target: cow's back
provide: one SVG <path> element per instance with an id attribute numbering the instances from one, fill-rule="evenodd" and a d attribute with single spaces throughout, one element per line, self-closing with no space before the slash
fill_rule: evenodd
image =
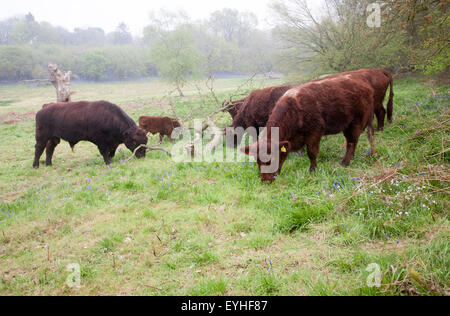
<path id="1" fill-rule="evenodd" d="M 83 101 L 79 102 L 74 102 L 46 104 L 42 110 L 37 113 L 36 118 L 36 127 L 37 131 L 72 142 L 83 140 L 96 140 L 105 136 L 109 138 L 122 138 L 122 134 L 131 127 L 136 125 L 132 119 L 121 109 L 117 106 L 106 101 L 88 102 Z"/>
<path id="2" fill-rule="evenodd" d="M 360 69 L 358 70 L 350 71 L 331 75 L 326 77 L 313 80 L 312 82 L 319 82 L 328 80 L 333 79 L 344 76 L 350 76 L 350 78 L 363 80 L 370 84 L 374 90 L 374 94 L 375 99 L 380 99 L 384 100 L 387 90 L 392 79 L 391 74 L 387 71 L 383 69 Z"/>
<path id="3" fill-rule="evenodd" d="M 155 134 L 161 134 L 169 136 L 171 135 L 174 129 L 181 126 L 179 122 L 171 118 L 167 117 L 156 117 L 144 116 L 139 119 L 139 124 L 141 128 L 150 133 Z"/>
<path id="4" fill-rule="evenodd" d="M 233 127 L 239 127 L 241 126 L 245 128 L 252 127 L 265 127 L 270 116 L 277 102 L 292 86 L 281 86 L 279 87 L 272 87 L 253 91 L 245 100 L 233 123 Z"/>
<path id="5" fill-rule="evenodd" d="M 359 121 L 367 123 L 370 117 L 373 117 L 373 89 L 363 80 L 343 76 L 345 77 L 331 77 L 325 80 L 315 81 L 291 89 L 282 96 L 278 102 L 270 118 L 268 125 L 272 127 L 281 125 L 290 126 L 284 130 L 291 130 L 293 134 L 296 132 L 307 133 L 314 129 L 320 130 L 326 135 L 330 135 L 339 133 L 346 129 L 352 122 Z"/>

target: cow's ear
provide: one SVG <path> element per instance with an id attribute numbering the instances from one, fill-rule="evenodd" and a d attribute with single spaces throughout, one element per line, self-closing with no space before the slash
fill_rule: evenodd
<path id="1" fill-rule="evenodd" d="M 124 135 L 126 138 L 130 138 L 133 134 L 133 133 L 132 129 L 127 129 L 129 130 L 125 131 Z"/>
<path id="2" fill-rule="evenodd" d="M 240 151 L 245 154 L 247 155 L 256 157 L 256 152 L 254 151 L 254 147 L 252 146 L 248 146 L 240 148 Z"/>
<path id="3" fill-rule="evenodd" d="M 287 153 L 291 152 L 292 146 L 292 144 L 288 141 L 282 141 L 284 142 L 280 142 L 279 147 L 280 145 L 280 152 L 283 153 Z"/>

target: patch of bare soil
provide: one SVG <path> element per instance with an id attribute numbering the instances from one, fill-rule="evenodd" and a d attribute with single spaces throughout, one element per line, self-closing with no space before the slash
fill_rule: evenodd
<path id="1" fill-rule="evenodd" d="M 36 112 L 31 112 L 23 113 L 19 114 L 14 112 L 9 112 L 11 113 L 1 114 L 0 117 L 0 125 L 10 125 L 20 123 L 20 122 L 34 120 L 36 115 Z"/>

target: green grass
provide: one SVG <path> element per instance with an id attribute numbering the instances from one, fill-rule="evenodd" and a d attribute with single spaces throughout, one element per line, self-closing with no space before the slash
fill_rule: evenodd
<path id="1" fill-rule="evenodd" d="M 16 101 L 12 100 L 2 100 L 4 101 L 0 101 L 0 106 L 8 106 L 14 103 Z"/>
<path id="2" fill-rule="evenodd" d="M 449 273 L 448 170 L 449 166 L 448 145 L 448 87 L 429 84 L 425 77 L 413 77 L 395 81 L 395 122 L 384 131 L 376 134 L 376 156 L 368 157 L 366 151 L 369 147 L 366 137 L 362 137 L 356 156 L 349 168 L 341 167 L 343 135 L 332 136 L 322 141 L 318 172 L 310 175 L 308 158 L 298 154 L 290 156 L 276 182 L 270 185 L 260 183 L 257 166 L 252 163 L 229 164 L 201 163 L 177 164 L 158 152 L 150 152 L 146 159 L 124 162 L 131 154 L 123 147 L 113 161 L 112 168 L 107 168 L 94 145 L 87 143 L 78 145 L 74 154 L 66 142 L 57 147 L 52 167 L 31 168 L 34 152 L 34 125 L 32 113 L 56 97 L 52 87 L 0 86 L 0 116 L 14 112 L 23 118 L 14 124 L 0 125 L 0 295 L 106 295 L 449 295 Z M 194 107 L 193 117 L 201 117 L 216 108 L 212 97 L 199 98 L 196 86 L 186 87 L 186 98 L 168 97 L 170 86 L 160 82 L 138 82 L 74 85 L 74 100 L 107 99 L 120 105 L 135 119 L 142 115 L 171 115 L 170 101 L 174 102 L 178 113 L 186 116 Z M 220 100 L 229 97 L 246 78 L 217 80 L 216 89 Z M 69 288 L 66 284 L 68 264 L 81 264 L 81 288 Z M 369 288 L 366 282 L 370 273 L 365 270 L 373 263 L 379 264 L 382 274 L 381 288 Z M 231 123 L 228 114 L 219 114 L 216 119 L 221 127 Z M 257 81 L 242 90 L 252 89 L 279 83 Z M 152 145 L 159 141 L 156 135 L 149 140 Z M 163 147 L 169 150 L 171 145 L 166 139 Z M 205 84 L 198 83 L 205 94 Z"/>

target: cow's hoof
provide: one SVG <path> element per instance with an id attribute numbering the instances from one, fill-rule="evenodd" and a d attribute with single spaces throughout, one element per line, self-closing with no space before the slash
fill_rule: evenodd
<path id="1" fill-rule="evenodd" d="M 34 164 L 33 169 L 37 169 L 35 170 L 39 169 L 39 166 L 35 166 Z"/>

